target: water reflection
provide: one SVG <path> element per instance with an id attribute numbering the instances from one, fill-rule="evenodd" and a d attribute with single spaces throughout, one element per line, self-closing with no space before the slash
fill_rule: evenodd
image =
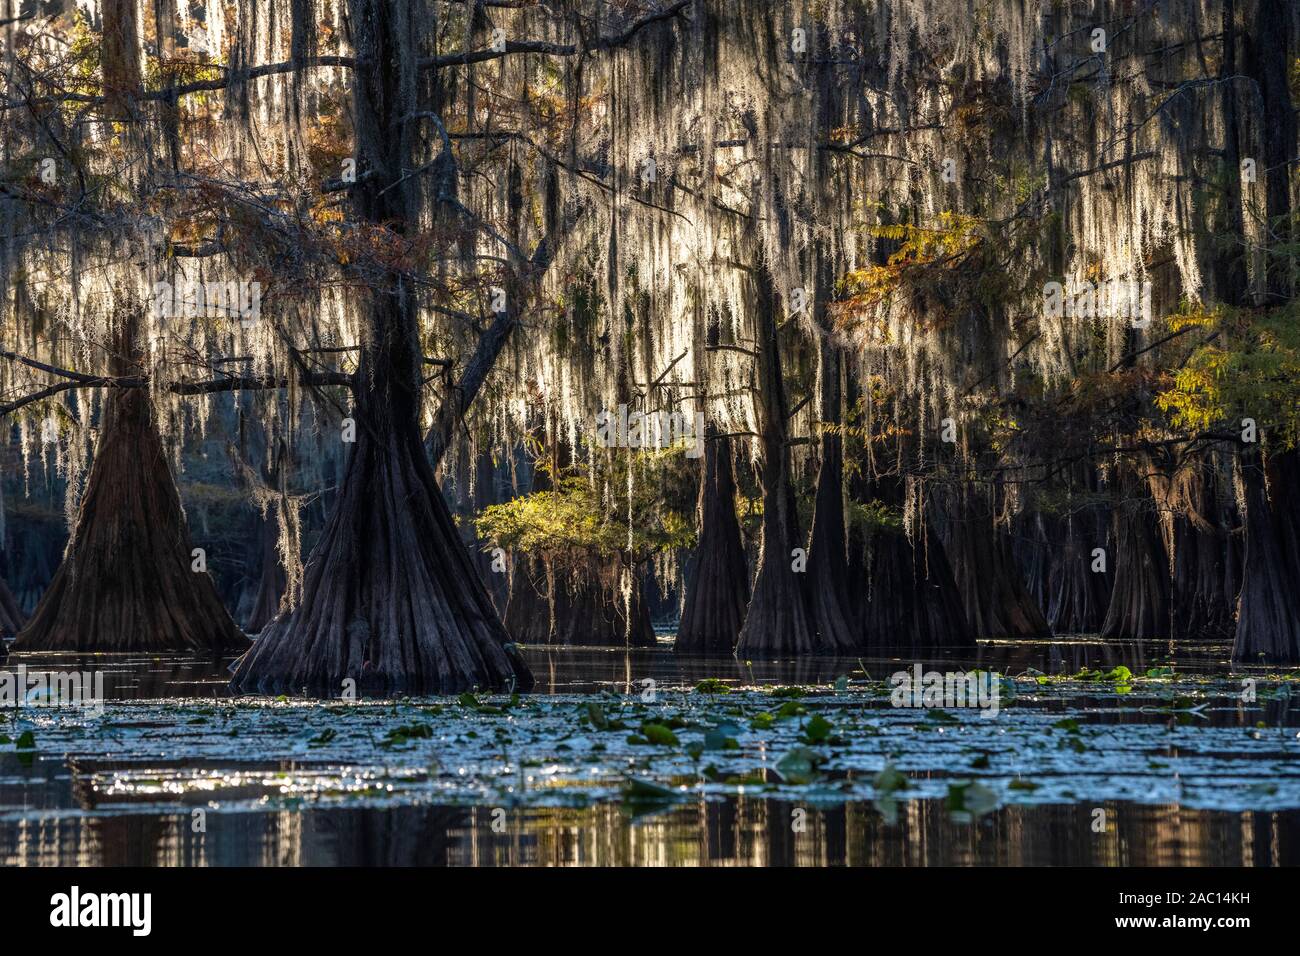
<path id="1" fill-rule="evenodd" d="M 955 823 L 941 801 L 916 801 L 899 806 L 897 822 L 890 825 L 870 804 L 854 803 L 827 809 L 808 808 L 804 832 L 793 832 L 791 802 L 740 798 L 679 806 L 649 818 L 631 819 L 615 805 L 513 811 L 497 833 L 492 808 L 425 807 L 321 809 L 209 814 L 206 832 L 195 833 L 190 814 L 59 817 L 0 821 L 0 863 L 7 865 L 122 865 L 649 866 L 1275 866 L 1300 864 L 1300 812 L 1240 813 L 1107 803 L 1109 831 L 1091 833 L 1092 807 L 1056 805 L 1006 807 L 970 824 Z"/>
<path id="2" fill-rule="evenodd" d="M 629 694 L 641 689 L 646 678 L 665 686 L 692 685 L 708 677 L 744 684 L 826 684 L 849 672 L 865 669 L 872 678 L 883 680 L 896 671 L 921 663 L 924 669 L 965 670 L 976 668 L 1017 675 L 1032 669 L 1048 674 L 1074 674 L 1085 669 L 1110 669 L 1122 664 L 1139 675 L 1152 667 L 1172 666 L 1185 673 L 1252 672 L 1252 668 L 1230 664 L 1230 644 L 1198 642 L 1103 642 L 1083 637 L 1045 641 L 981 642 L 973 654 L 939 655 L 918 659 L 910 649 L 843 658 L 820 657 L 779 661 L 743 661 L 732 658 L 679 658 L 665 639 L 655 648 L 526 647 L 523 653 L 534 673 L 537 693 L 570 693 L 615 689 Z M 211 660 L 180 655 L 95 654 L 22 654 L 12 654 L 0 670 L 13 670 L 21 663 L 29 672 L 83 670 L 104 674 L 106 696 L 110 699 L 207 698 L 229 696 L 229 659 Z"/>
<path id="3" fill-rule="evenodd" d="M 189 809 L 114 793 L 109 807 L 91 779 L 114 769 L 110 758 L 35 759 L 7 749 L 0 753 L 0 865 L 393 865 L 884 866 L 1077 865 L 1083 866 L 1300 865 L 1300 810 L 1233 812 L 1121 801 L 1006 805 L 969 823 L 956 820 L 942 799 L 900 801 L 892 820 L 868 801 L 801 807 L 786 801 L 747 795 L 689 801 L 634 820 L 619 803 L 510 809 L 503 821 L 492 807 L 296 805 L 273 810 L 258 802 L 264 783 L 222 793 L 226 807 L 208 811 L 200 827 Z M 919 662 L 914 657 L 883 652 L 861 658 L 768 662 L 676 657 L 664 642 L 652 649 L 534 647 L 525 650 L 541 694 L 577 694 L 607 690 L 637 694 L 652 680 L 658 688 L 689 687 L 708 677 L 743 684 L 823 685 L 862 669 L 877 681 Z M 1168 665 L 1185 675 L 1252 671 L 1229 665 L 1227 644 L 1104 643 L 1086 638 L 1037 642 L 984 642 L 971 654 L 920 660 L 924 669 L 1072 674 L 1124 665 L 1137 674 Z M 3 668 L 102 671 L 111 700 L 195 702 L 228 696 L 228 662 L 173 655 L 23 655 L 12 655 Z M 1300 723 L 1287 697 L 1196 715 L 1197 725 L 1254 727 L 1260 716 L 1271 734 Z M 1191 720 L 1187 715 L 1124 707 L 1112 688 L 1070 701 L 1073 708 L 1087 707 L 1091 722 L 1123 724 Z M 174 723 L 163 710 L 152 724 L 116 719 L 114 726 L 159 733 L 159 752 L 148 765 L 152 774 L 173 766 L 203 767 L 205 762 L 167 746 Z M 214 767 L 293 769 L 260 760 L 254 744 L 237 743 Z M 1094 810 L 1106 811 L 1106 832 L 1095 833 Z M 795 810 L 807 811 L 801 833 L 792 826 Z M 197 790 L 181 799 L 201 805 L 209 797 Z M 1147 757 L 1173 756 L 1174 741 Z M 874 698 L 862 706 L 887 706 Z"/>

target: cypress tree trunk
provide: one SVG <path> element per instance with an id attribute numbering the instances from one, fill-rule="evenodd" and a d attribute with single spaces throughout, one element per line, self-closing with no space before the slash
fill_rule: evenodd
<path id="1" fill-rule="evenodd" d="M 112 389 L 106 398 L 92 467 L 64 558 L 26 627 L 20 633 L 14 649 L 49 651 L 187 651 L 212 655 L 244 649 L 249 642 L 227 613 L 206 570 L 194 571 L 191 539 L 167 458 L 155 425 L 150 397 L 144 388 Z M 127 321 L 114 374 L 139 375 L 139 367 L 126 343 L 135 342 L 135 321 Z"/>
<path id="2" fill-rule="evenodd" d="M 286 586 L 286 576 L 279 551 L 279 533 L 276 511 L 281 505 L 274 501 L 267 505 L 267 514 L 260 519 L 258 535 L 260 542 L 260 572 L 256 591 L 246 625 L 249 633 L 256 634 L 265 628 L 278 614 Z"/>
<path id="3" fill-rule="evenodd" d="M 945 546 L 952 562 L 967 618 L 977 637 L 986 638 L 1035 639 L 1050 637 L 1052 633 L 1043 614 L 1026 587 L 1014 560 L 1007 536 L 996 529 L 989 503 L 980 493 L 964 487 L 957 495 L 955 511 L 945 523 Z"/>
<path id="4" fill-rule="evenodd" d="M 699 496 L 700 536 L 687 586 L 685 604 L 674 647 L 676 654 L 731 656 L 744 623 L 748 596 L 749 574 L 736 512 L 734 466 L 729 438 L 710 435 L 705 444 L 704 474 Z"/>
<path id="5" fill-rule="evenodd" d="M 1229 508 L 1218 486 L 1219 472 L 1212 460 L 1207 458 L 1194 463 L 1191 472 L 1178 478 L 1173 525 L 1174 557 L 1171 594 L 1172 636 L 1176 638 L 1226 637 L 1235 631 L 1235 611 L 1237 595 L 1230 587 L 1236 573 L 1228 566 L 1233 557 L 1228 546 L 1229 534 L 1227 526 Z"/>
<path id="6" fill-rule="evenodd" d="M 823 433 L 820 438 L 821 456 L 809 557 L 813 613 L 817 628 L 819 645 L 829 653 L 848 653 L 857 649 L 848 594 L 847 559 L 843 496 L 843 453 L 842 438 L 839 434 Z M 838 349 L 824 337 L 820 341 L 820 416 L 823 422 L 838 425 L 841 420 L 841 362 Z"/>
<path id="7" fill-rule="evenodd" d="M 280 549 L 280 520 L 282 516 L 287 521 L 296 521 L 297 515 L 293 513 L 281 513 L 287 502 L 286 485 L 289 454 L 282 440 L 275 449 L 267 448 L 261 470 L 262 487 L 256 490 L 262 495 L 275 491 L 275 496 L 266 500 L 265 513 L 259 520 L 258 533 L 260 548 L 260 565 L 257 585 L 246 623 L 247 632 L 257 634 L 279 614 L 288 584 L 288 574 Z"/>
<path id="8" fill-rule="evenodd" d="M 504 624 L 513 641 L 519 644 L 551 644 L 552 620 L 548 572 L 541 558 L 526 554 L 518 558 L 514 563 L 504 617 Z"/>
<path id="9" fill-rule="evenodd" d="M 1048 605 L 1048 623 L 1055 634 L 1098 633 L 1104 623 L 1110 600 L 1111 580 L 1108 572 L 1093 571 L 1093 549 L 1105 546 L 1105 538 L 1092 515 L 1071 513 L 1059 522 L 1062 531 L 1052 549 Z"/>
<path id="10" fill-rule="evenodd" d="M 870 651 L 901 648 L 916 651 L 947 649 L 973 649 L 976 644 L 975 634 L 968 623 L 955 581 L 941 541 L 933 529 L 926 528 L 922 547 L 915 547 L 903 533 L 879 529 L 870 538 L 870 561 L 867 576 L 867 591 L 857 629 L 861 647 Z"/>
<path id="11" fill-rule="evenodd" d="M 1017 528 L 1013 535 L 1012 552 L 1028 592 L 1038 607 L 1046 610 L 1050 602 L 1050 577 L 1052 542 L 1057 533 L 1057 522 L 1036 511 L 1028 514 L 1022 514 L 1015 523 Z"/>
<path id="12" fill-rule="evenodd" d="M 279 616 L 237 664 L 232 685 L 242 690 L 338 693 L 345 679 L 355 680 L 357 688 L 382 693 L 450 693 L 476 688 L 531 687 L 531 674 L 513 648 L 452 519 L 423 446 L 418 419 L 423 360 L 412 293 L 398 275 L 388 275 L 369 297 L 365 340 L 356 377 L 356 437 L 333 512 L 306 566 L 301 605 Z M 358 155 L 373 173 L 353 191 L 361 218 L 400 231 L 411 221 L 418 198 L 404 172 L 416 165 L 413 120 L 418 51 L 404 5 L 355 0 L 350 11 L 358 68 L 353 72 Z"/>
<path id="13" fill-rule="evenodd" d="M 1294 663 L 1300 660 L 1300 540 L 1300 513 L 1295 484 L 1287 485 L 1300 479 L 1300 467 L 1295 450 L 1275 455 L 1267 476 L 1259 449 L 1253 446 L 1238 455 L 1237 476 L 1243 502 L 1246 533 L 1245 562 L 1232 658 L 1242 662 Z"/>
<path id="14" fill-rule="evenodd" d="M 911 652 L 941 649 L 974 649 L 976 636 L 968 623 L 954 576 L 939 535 L 927 522 L 914 545 L 901 529 L 881 527 L 868 532 L 855 528 L 850 536 L 849 580 L 858 646 L 868 652 L 904 648 Z M 875 483 L 876 498 L 896 508 L 903 503 L 903 485 L 897 478 L 885 478 Z"/>
<path id="15" fill-rule="evenodd" d="M 625 602 L 617 580 L 599 573 L 594 562 L 564 570 L 548 567 L 544 558 L 529 558 L 520 577 L 517 570 L 505 618 L 507 629 L 517 643 L 566 646 L 649 647 L 657 644 L 645 594 L 645 577 L 633 568 L 634 582 L 630 601 Z"/>
<path id="16" fill-rule="evenodd" d="M 1162 544 L 1153 501 L 1139 494 L 1138 482 L 1131 473 L 1120 478 L 1120 488 L 1125 497 L 1114 509 L 1114 585 L 1106 616 L 1100 634 L 1103 639 L 1167 639 L 1171 632 L 1169 600 L 1170 584 L 1169 562 Z"/>
<path id="17" fill-rule="evenodd" d="M 24 618 L 17 603 L 4 580 L 0 578 L 0 638 L 10 637 L 18 632 L 22 625 Z M 0 645 L 0 653 L 4 652 L 3 645 Z"/>
<path id="18" fill-rule="evenodd" d="M 1094 551 L 1099 548 L 1114 557 L 1108 541 L 1112 522 L 1108 505 L 1100 497 L 1096 468 L 1091 463 L 1080 463 L 1069 474 L 1064 514 L 1054 519 L 1050 525 L 1050 560 L 1047 619 L 1055 634 L 1098 633 L 1103 625 L 1110 601 L 1113 579 L 1113 561 L 1109 557 L 1103 570 L 1094 570 Z"/>
<path id="19" fill-rule="evenodd" d="M 626 602 L 616 580 L 608 580 L 588 566 L 578 570 L 572 581 L 554 580 L 550 637 L 546 643 L 570 646 L 651 647 L 657 644 L 644 591 L 646 578 L 635 568 L 628 571 L 633 577 L 630 600 Z"/>
<path id="20" fill-rule="evenodd" d="M 1243 510 L 1246 542 L 1233 651 L 1233 661 L 1293 663 L 1300 660 L 1300 499 L 1295 482 L 1300 480 L 1299 452 L 1293 450 L 1272 455 L 1267 465 L 1257 444 L 1242 446 L 1233 469 Z M 1264 130 L 1266 209 L 1270 233 L 1282 247 L 1291 240 L 1291 173 L 1297 123 L 1289 83 L 1292 53 L 1288 50 L 1290 9 L 1285 0 L 1260 0 L 1253 17 L 1243 24 L 1245 36 L 1244 72 L 1256 81 L 1264 109 L 1262 124 Z M 1266 285 L 1272 301 L 1290 301 L 1292 255 L 1270 255 Z"/>
<path id="21" fill-rule="evenodd" d="M 149 394 L 142 388 L 112 389 L 105 401 L 96 451 L 74 529 L 60 565 L 31 618 L 18 636 L 16 650 L 136 651 L 181 650 L 213 655 L 243 649 L 249 642 L 227 613 L 206 570 L 194 571 L 191 541 L 176 486 L 158 433 Z M 137 5 L 126 0 L 107 0 L 102 6 L 101 64 L 111 112 L 129 121 L 132 101 L 141 91 Z M 111 363 L 115 376 L 140 377 L 143 370 L 137 314 L 126 307 Z M 128 121 L 124 135 L 133 138 L 138 126 Z"/>
<path id="22" fill-rule="evenodd" d="M 529 687 L 527 666 L 505 646 L 510 642 L 452 519 L 425 452 L 417 421 L 420 357 L 410 301 L 402 294 L 375 296 L 369 345 L 363 350 L 357 390 L 357 442 L 348 460 L 336 506 L 306 566 L 301 603 L 274 621 L 236 666 L 233 686 L 244 691 L 338 693 L 345 679 L 354 679 L 358 688 L 379 693 L 452 693 L 476 688 Z"/>
<path id="23" fill-rule="evenodd" d="M 787 446 L 788 406 L 782 372 L 776 311 L 778 305 L 766 265 L 760 265 L 756 271 L 757 380 L 756 404 L 759 415 L 764 510 L 761 547 L 751 600 L 735 653 L 743 659 L 801 656 L 815 653 L 818 647 L 805 572 L 794 570 L 792 550 L 805 547 L 798 521 Z"/>

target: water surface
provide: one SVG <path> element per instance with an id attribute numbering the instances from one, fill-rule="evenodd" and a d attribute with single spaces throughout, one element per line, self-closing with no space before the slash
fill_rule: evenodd
<path id="1" fill-rule="evenodd" d="M 1032 643 L 983 642 L 971 657 L 826 659 L 788 662 L 677 659 L 670 650 L 527 648 L 538 685 L 535 694 L 345 701 L 231 696 L 223 662 L 150 655 L 13 655 L 3 669 L 102 672 L 107 700 L 101 713 L 26 707 L 0 715 L 0 863 L 41 865 L 160 864 L 247 865 L 421 864 L 434 865 L 1290 865 L 1300 862 L 1300 713 L 1290 705 L 1300 674 L 1275 669 L 1231 667 L 1227 645 L 1109 644 L 1083 638 Z M 889 675 L 920 662 L 924 670 L 997 672 L 1001 699 L 995 718 L 962 708 L 903 709 L 891 705 Z"/>

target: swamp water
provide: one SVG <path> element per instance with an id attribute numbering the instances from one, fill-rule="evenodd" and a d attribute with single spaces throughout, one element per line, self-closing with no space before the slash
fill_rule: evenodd
<path id="1" fill-rule="evenodd" d="M 1084 638 L 1036 643 L 983 642 L 974 656 L 921 661 L 924 670 L 997 673 L 999 707 L 994 717 L 966 707 L 892 707 L 890 676 L 918 662 L 888 657 L 790 662 L 678 661 L 667 644 L 653 650 L 530 648 L 524 651 L 538 681 L 534 694 L 327 702 L 228 695 L 224 665 L 178 657 L 140 655 L 12 655 L 3 668 L 103 673 L 103 711 L 25 707 L 0 712 L 0 864 L 7 865 L 908 865 L 1292 865 L 1300 863 L 1300 672 L 1229 665 L 1225 644 L 1104 644 Z"/>

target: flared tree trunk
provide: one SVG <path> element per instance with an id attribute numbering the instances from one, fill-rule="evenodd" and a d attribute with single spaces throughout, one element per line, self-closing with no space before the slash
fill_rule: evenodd
<path id="1" fill-rule="evenodd" d="M 1237 575 L 1230 565 L 1234 557 L 1229 545 L 1229 508 L 1219 486 L 1219 472 L 1213 461 L 1208 458 L 1193 465 L 1191 472 L 1180 480 L 1173 518 L 1173 563 L 1171 593 L 1171 633 L 1174 638 L 1224 638 L 1234 633 L 1237 595 L 1232 584 Z"/>
<path id="2" fill-rule="evenodd" d="M 1125 499 L 1113 509 L 1114 583 L 1108 610 L 1100 632 L 1102 639 L 1167 639 L 1170 635 L 1171 625 L 1169 609 L 1170 576 L 1168 560 L 1162 543 L 1153 501 L 1140 494 L 1137 480 L 1128 475 L 1119 479 Z"/>
<path id="3" fill-rule="evenodd" d="M 279 550 L 279 532 L 276 511 L 281 505 L 273 501 L 267 505 L 267 514 L 260 518 L 258 534 L 260 541 L 260 571 L 256 590 L 246 624 L 247 631 L 252 634 L 260 633 L 278 614 L 287 583 L 285 571 Z"/>
<path id="4" fill-rule="evenodd" d="M 1232 657 L 1235 662 L 1295 663 L 1300 660 L 1300 498 L 1295 484 L 1286 483 L 1300 481 L 1300 461 L 1295 450 L 1275 455 L 1266 475 L 1260 451 L 1253 445 L 1238 455 L 1236 480 L 1240 484 L 1246 534 L 1245 561 Z"/>
<path id="5" fill-rule="evenodd" d="M 548 569 L 542 558 L 528 558 L 521 572 L 517 569 L 505 616 L 507 630 L 517 643 L 539 645 L 629 647 L 649 647 L 657 644 L 645 594 L 646 579 L 637 569 L 633 569 L 634 581 L 630 598 L 626 603 L 616 580 L 606 580 L 593 564 L 568 570 Z"/>
<path id="6" fill-rule="evenodd" d="M 244 691 L 338 694 L 348 678 L 361 690 L 379 693 L 452 693 L 466 690 L 531 687 L 531 677 L 509 640 L 446 505 L 425 452 L 417 420 L 420 359 L 411 302 L 397 291 L 374 297 L 370 345 L 363 351 L 357 378 L 356 442 L 347 463 L 336 506 L 307 564 L 300 604 L 268 626 L 250 651 L 236 665 L 233 685 Z"/>
<path id="7" fill-rule="evenodd" d="M 113 389 L 106 398 L 95 455 L 72 535 L 58 570 L 27 625 L 19 634 L 15 649 L 49 651 L 186 651 L 210 655 L 246 649 L 249 641 L 227 613 L 205 568 L 197 564 L 179 496 L 156 426 L 148 393 L 142 388 Z M 127 328 L 125 341 L 133 341 L 133 328 Z M 119 367 L 116 374 L 127 375 L 131 370 Z"/>
<path id="8" fill-rule="evenodd" d="M 22 625 L 24 618 L 16 601 L 3 579 L 0 579 L 0 638 L 10 637 L 18 632 Z M 0 645 L 0 654 L 4 648 Z"/>
<path id="9" fill-rule="evenodd" d="M 674 647 L 677 654 L 731 656 L 745 620 L 748 592 L 749 574 L 736 511 L 736 492 L 730 439 L 711 434 L 705 444 L 704 473 L 699 499 L 700 537 L 690 569 L 683 612 Z"/>
<path id="10" fill-rule="evenodd" d="M 901 531 L 879 528 L 863 538 L 862 545 L 869 549 L 869 558 L 856 546 L 850 568 L 851 581 L 861 584 L 853 590 L 862 596 L 857 603 L 856 631 L 860 648 L 871 652 L 898 649 L 921 652 L 946 649 L 973 649 L 976 645 L 943 544 L 934 530 L 927 525 L 918 548 Z"/>
<path id="11" fill-rule="evenodd" d="M 858 642 L 854 633 L 849 595 L 843 490 L 843 438 L 837 433 L 824 432 L 820 437 L 821 455 L 809 556 L 811 598 L 819 645 L 827 653 L 850 653 L 858 649 Z M 820 342 L 820 418 L 824 422 L 837 426 L 841 420 L 841 359 L 838 349 L 824 336 Z"/>
<path id="12" fill-rule="evenodd" d="M 500 621 L 440 491 L 418 427 L 423 364 L 415 302 L 408 284 L 397 273 L 380 278 L 366 305 L 368 327 L 355 381 L 356 441 L 347 462 L 336 505 L 306 567 L 300 604 L 273 622 L 235 668 L 233 687 L 247 691 L 299 691 L 335 695 L 352 679 L 358 689 L 382 693 L 452 693 L 471 689 L 530 688 L 531 676 Z M 403 5 L 370 0 L 353 0 L 350 22 L 358 65 L 353 74 L 357 152 L 369 175 L 352 191 L 360 219 L 400 233 L 415 219 L 422 195 L 406 172 L 418 165 L 418 104 L 421 38 L 412 32 Z"/>
<path id="13" fill-rule="evenodd" d="M 945 546 L 953 567 L 967 618 L 977 637 L 984 638 L 1035 639 L 1050 637 L 1052 632 L 1043 614 L 1026 587 L 1013 557 L 1007 536 L 996 529 L 989 505 L 981 492 L 963 488 L 956 496 L 956 506 L 945 522 Z"/>
<path id="14" fill-rule="evenodd" d="M 760 265 L 756 271 L 756 343 L 757 389 L 755 395 L 759 413 L 764 512 L 762 526 L 762 542 L 751 600 L 735 653 L 742 659 L 790 657 L 812 654 L 818 650 L 815 622 L 810 605 L 805 566 L 797 564 L 792 552 L 806 547 L 799 528 L 787 443 L 788 408 L 782 371 L 777 316 L 778 306 L 767 267 Z"/>
<path id="15" fill-rule="evenodd" d="M 551 615 L 550 586 L 546 568 L 542 558 L 524 553 L 515 559 L 504 618 L 504 624 L 513 641 L 525 645 L 551 643 L 552 621 Z"/>
<path id="16" fill-rule="evenodd" d="M 554 600 L 550 643 L 569 646 L 651 647 L 657 644 L 645 592 L 646 579 L 639 569 L 634 568 L 627 572 L 632 575 L 631 594 L 626 600 L 616 581 L 604 581 L 603 576 L 586 569 L 578 572 L 577 581 L 553 583 Z"/>
<path id="17" fill-rule="evenodd" d="M 1106 542 L 1092 513 L 1066 515 L 1057 525 L 1061 530 L 1059 539 L 1051 545 L 1051 567 L 1049 575 L 1048 622 L 1055 634 L 1097 633 L 1103 625 L 1110 601 L 1111 581 L 1109 570 L 1094 570 L 1093 550 L 1105 547 Z"/>
<path id="18" fill-rule="evenodd" d="M 1012 552 L 1028 592 L 1038 607 L 1045 610 L 1049 607 L 1051 590 L 1051 555 L 1053 548 L 1052 542 L 1059 523 L 1040 512 L 1026 513 L 1017 521 L 1012 544 Z"/>

